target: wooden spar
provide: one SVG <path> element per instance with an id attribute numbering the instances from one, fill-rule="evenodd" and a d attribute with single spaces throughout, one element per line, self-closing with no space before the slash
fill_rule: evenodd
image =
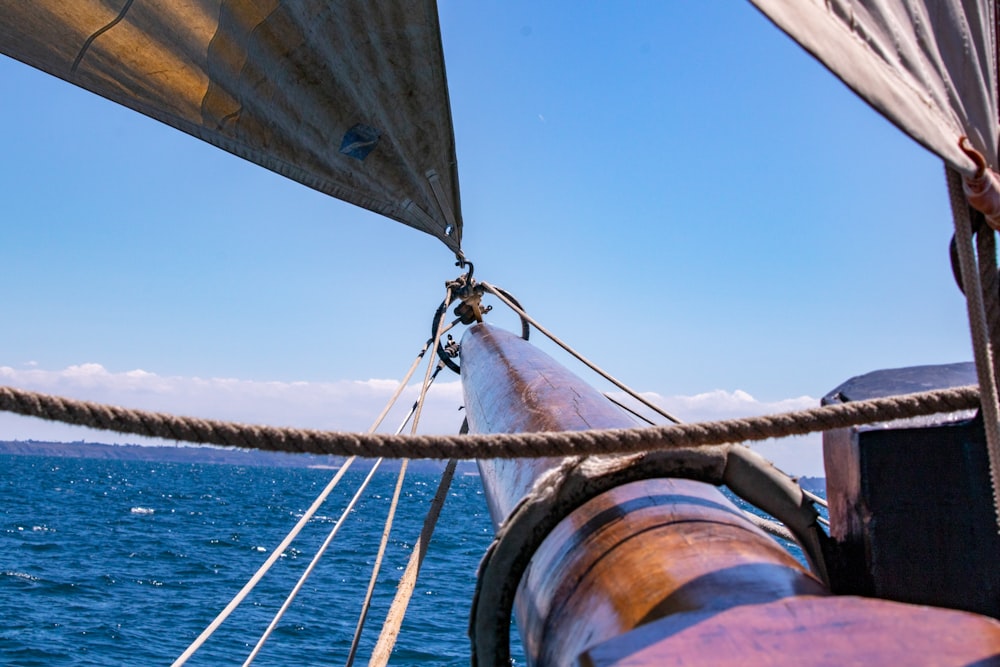
<path id="1" fill-rule="evenodd" d="M 515 614 L 530 665 L 650 665 L 737 664 L 790 664 L 841 663 L 956 664 L 1000 657 L 1000 623 L 972 614 L 855 598 L 835 598 L 778 545 L 749 522 L 715 487 L 687 479 L 653 479 L 621 485 L 578 507 L 551 532 L 536 551 L 516 593 Z M 461 349 L 463 388 L 470 433 L 555 431 L 634 426 L 633 421 L 592 388 L 531 345 L 509 333 L 479 323 L 465 332 Z M 498 527 L 540 476 L 559 463 L 560 459 L 480 460 L 479 467 L 494 526 Z M 842 628 L 864 628 L 859 641 L 845 641 Z"/>
<path id="2" fill-rule="evenodd" d="M 515 602 L 515 611 L 529 658 L 537 664 L 558 664 L 560 657 L 579 655 L 587 648 L 677 610 L 719 604 L 719 599 L 769 601 L 797 593 L 820 595 L 824 589 L 780 547 L 754 527 L 714 486 L 688 480 L 651 480 L 622 486 L 590 502 L 562 522 L 537 552 Z M 467 332 L 462 341 L 462 374 L 470 431 L 482 433 L 576 430 L 636 426 L 634 421 L 591 387 L 532 346 L 509 333 L 480 324 Z M 478 461 L 494 525 L 499 525 L 539 476 L 559 462 L 553 459 Z M 566 544 L 578 544 L 568 552 Z"/>

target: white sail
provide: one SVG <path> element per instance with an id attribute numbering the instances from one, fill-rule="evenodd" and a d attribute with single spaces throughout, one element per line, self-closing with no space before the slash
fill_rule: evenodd
<path id="1" fill-rule="evenodd" d="M 399 0 L 389 3 L 360 0 L 186 0 L 177 3 L 146 0 L 0 0 L 0 52 L 141 112 L 310 187 L 430 233 L 458 253 L 462 237 L 454 141 L 435 1 L 431 0 Z"/>
<path id="2" fill-rule="evenodd" d="M 894 124 L 953 167 L 968 175 L 974 171 L 973 162 L 958 147 L 959 138 L 965 135 L 995 170 L 997 166 L 998 119 L 996 62 L 995 9 L 994 0 L 751 0 L 762 12 Z"/>

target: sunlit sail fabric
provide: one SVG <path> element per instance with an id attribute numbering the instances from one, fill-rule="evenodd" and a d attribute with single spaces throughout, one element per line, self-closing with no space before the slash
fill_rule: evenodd
<path id="1" fill-rule="evenodd" d="M 997 169 L 997 98 L 995 8 L 993 0 L 751 0 L 760 10 L 894 124 L 961 172 L 971 174 L 974 169 L 971 159 L 958 149 L 958 137 L 968 136 L 973 146 L 984 155 L 992 168 Z"/>
<path id="2" fill-rule="evenodd" d="M 0 52 L 141 112 L 317 190 L 384 215 L 434 235 L 456 252 L 460 249 L 461 225 L 455 150 L 436 6 L 434 0 L 298 0 L 286 2 L 275 0 L 0 0 Z"/>

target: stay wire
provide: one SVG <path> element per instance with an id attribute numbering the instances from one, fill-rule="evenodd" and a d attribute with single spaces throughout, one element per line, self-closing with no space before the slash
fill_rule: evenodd
<path id="1" fill-rule="evenodd" d="M 375 462 L 351 500 L 347 505 L 293 588 L 245 661 L 242 667 L 248 667 L 257 656 L 314 570 L 340 528 L 359 500 L 385 459 L 379 458 Z M 399 498 L 399 492 L 409 459 L 403 459 L 396 487 L 389 510 L 389 515 L 372 576 L 354 638 L 351 643 L 351 653 L 346 661 L 349 666 L 354 660 L 354 654 L 367 611 L 371 601 L 371 596 L 388 539 Z M 413 405 L 394 435 L 399 435 L 416 412 L 428 389 L 441 371 L 444 365 L 439 364 L 436 370 L 426 379 L 427 385 L 419 398 Z M 407 382 L 432 341 L 427 341 L 415 364 L 402 382 Z M 371 429 L 375 430 L 385 417 L 386 409 Z M 401 392 L 397 391 L 391 400 L 395 402 Z"/>
<path id="2" fill-rule="evenodd" d="M 367 487 L 383 459 L 379 458 L 369 473 L 301 576 L 246 660 L 243 667 L 248 667 L 253 661 L 315 568 L 339 530 Z M 396 434 L 398 435 L 412 417 L 411 433 L 415 434 L 420 413 L 426 397 L 426 393 L 443 366 L 440 362 L 434 371 L 434 364 L 429 362 L 419 397 Z M 450 326 L 445 324 L 443 312 L 439 321 L 434 339 L 428 342 L 436 349 L 439 339 Z M 400 386 L 401 387 L 409 380 L 428 348 L 426 343 Z M 376 421 L 372 431 L 381 423 L 388 411 L 386 408 Z M 402 392 L 398 387 L 391 401 L 394 402 Z M 392 506 L 390 513 L 394 516 L 396 506 Z M 451 291 L 449 287 L 446 298 L 450 299 Z M 362 619 L 366 613 L 363 609 Z M 352 655 L 348 660 L 354 660 Z"/>
<path id="3" fill-rule="evenodd" d="M 551 340 L 593 371 L 625 392 L 644 405 L 675 424 L 681 424 L 681 420 L 648 400 L 597 366 L 572 348 L 540 324 L 493 286 L 483 281 L 479 281 L 482 286 Z"/>
<path id="4" fill-rule="evenodd" d="M 381 424 L 402 393 L 427 351 L 433 342 L 434 338 L 428 338 L 423 347 L 414 360 L 393 394 L 369 430 L 370 433 L 374 433 Z M 441 336 L 455 326 L 460 321 L 457 317 L 441 331 Z"/>
<path id="5" fill-rule="evenodd" d="M 411 435 L 415 435 L 417 431 L 419 420 L 423 407 L 426 392 L 429 386 L 430 378 L 434 364 L 428 364 L 420 394 L 417 404 L 417 408 L 412 420 L 411 429 Z M 445 325 L 445 315 L 447 311 L 443 310 L 438 321 L 431 349 L 437 350 L 441 339 L 444 334 L 450 327 Z M 446 294 L 444 303 L 450 303 L 452 298 L 452 289 L 449 285 L 446 289 Z"/>
<path id="6" fill-rule="evenodd" d="M 331 530 L 273 618 L 244 662 L 242 667 L 247 667 L 252 663 L 275 628 L 315 568 L 319 561 L 358 501 L 384 459 L 378 459 L 375 463 Z"/>
<path id="7" fill-rule="evenodd" d="M 312 518 L 357 458 L 352 454 L 345 462 L 282 541 L 248 581 L 226 606 L 192 642 L 171 665 L 171 667 L 182 667 L 245 599 Z M 368 432 L 373 434 L 399 397 L 428 348 L 426 343 L 384 409 Z M 439 327 L 442 332 L 454 326 L 455 322 L 450 325 Z"/>
<path id="8" fill-rule="evenodd" d="M 345 667 L 351 667 L 353 663 L 370 607 L 375 587 L 390 534 L 409 461 L 409 459 L 402 459 L 399 473 L 397 479 L 376 558 L 365 597 L 356 627 L 348 657 Z M 396 432 L 397 435 L 402 432 L 410 417 L 416 413 L 418 402 L 415 402 L 406 418 L 400 425 Z M 444 367 L 440 362 L 429 380 L 433 382 Z"/>
<path id="9" fill-rule="evenodd" d="M 604 397 L 619 408 L 631 414 L 641 421 L 652 426 L 656 424 L 653 421 L 615 398 L 608 392 L 603 392 Z"/>
<path id="10" fill-rule="evenodd" d="M 178 667 L 186 662 L 205 642 L 225 620 L 242 602 L 295 538 L 320 507 L 357 457 L 352 456 L 344 464 L 278 546 L 230 602 L 203 631 L 173 663 L 171 667 Z"/>
<path id="11" fill-rule="evenodd" d="M 378 551 L 361 611 L 359 615 L 345 667 L 352 667 L 370 607 L 375 587 L 394 520 L 396 510 L 408 467 L 409 459 L 402 459 L 393 494 L 383 531 Z"/>
<path id="12" fill-rule="evenodd" d="M 643 404 L 676 424 L 683 424 L 680 419 L 655 405 L 589 361 L 542 326 L 517 305 L 507 298 L 498 290 L 488 283 L 480 281 L 484 288 L 497 297 L 517 314 L 581 362 Z M 633 415 L 637 418 L 651 425 L 652 421 L 605 392 L 604 396 L 615 405 Z M 827 503 L 821 498 L 803 490 L 811 501 L 826 507 Z M 779 523 L 767 527 L 768 532 L 776 534 L 779 529 L 788 532 Z"/>
<path id="13" fill-rule="evenodd" d="M 369 660 L 369 667 L 383 667 L 387 664 L 400 629 L 430 540 L 453 477 L 457 461 L 453 458 L 448 464 L 443 474 L 437 491 L 425 518 L 424 525 L 404 572 L 397 586 L 397 591 L 392 604 L 383 623 L 381 632 Z M 417 407 L 411 427 L 411 434 L 415 435 L 428 384 L 431 376 L 431 364 L 428 364 L 425 385 L 418 400 Z M 446 311 L 442 311 L 436 330 L 433 349 L 438 349 L 438 345 L 445 329 L 444 324 Z M 446 290 L 445 303 L 451 303 L 452 291 L 450 285 Z M 443 362 L 439 362 L 435 374 L 443 368 Z"/>
<path id="14" fill-rule="evenodd" d="M 398 585 L 396 595 L 384 622 L 382 631 L 370 658 L 369 667 L 383 667 L 387 665 L 397 638 L 425 556 L 438 519 L 452 481 L 457 463 L 457 459 L 450 459 L 445 469 L 427 515 L 420 535 L 414 547 L 405 570 Z"/>

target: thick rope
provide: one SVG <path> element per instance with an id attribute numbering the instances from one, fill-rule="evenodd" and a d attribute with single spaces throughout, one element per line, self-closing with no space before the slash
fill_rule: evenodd
<path id="1" fill-rule="evenodd" d="M 756 441 L 907 418 L 979 408 L 979 394 L 975 385 L 825 406 L 765 416 L 698 423 L 637 428 L 545 433 L 445 435 L 387 435 L 272 427 L 177 416 L 67 399 L 9 387 L 0 387 L 0 410 L 122 433 L 228 447 L 345 456 L 427 459 L 510 458 L 535 458 L 592 454 L 622 454 L 661 449 Z"/>
<path id="2" fill-rule="evenodd" d="M 981 406 L 987 445 L 995 518 L 1000 532 L 1000 406 L 998 402 L 996 380 L 985 309 L 972 236 L 972 224 L 969 206 L 963 191 L 961 175 L 953 169 L 946 167 L 947 178 L 955 229 L 955 236 L 964 291 L 966 297 L 970 330 L 981 398 Z M 995 257 L 992 261 L 995 267 Z"/>
<path id="3" fill-rule="evenodd" d="M 419 574 L 420 569 L 453 478 L 457 463 L 454 459 L 449 461 L 443 473 L 437 490 L 425 519 L 421 533 L 414 547 L 405 570 L 397 587 L 397 592 L 383 625 L 381 633 L 373 650 L 368 667 L 383 667 L 387 665 L 400 629 Z"/>
<path id="4" fill-rule="evenodd" d="M 828 508 L 828 502 L 823 498 L 803 488 L 802 491 L 805 496 L 811 501 L 815 504 L 819 505 L 825 508 Z"/>
<path id="5" fill-rule="evenodd" d="M 994 377 L 1000 377 L 1000 357 L 997 353 L 997 345 L 1000 340 L 1000 275 L 997 268 L 996 232 L 985 221 L 980 212 L 972 212 L 975 231 L 976 256 L 978 263 L 979 273 L 987 325 L 993 356 L 993 365 Z"/>

